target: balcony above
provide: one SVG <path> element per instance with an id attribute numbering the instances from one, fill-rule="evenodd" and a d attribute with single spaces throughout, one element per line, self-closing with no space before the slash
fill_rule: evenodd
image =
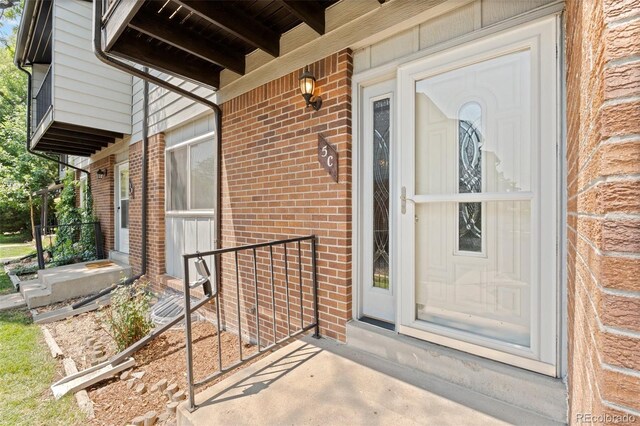
<path id="1" fill-rule="evenodd" d="M 31 68 L 30 137 L 30 147 L 38 151 L 79 156 L 89 156 L 131 133 L 132 77 L 101 63 L 94 55 L 92 49 L 92 3 L 79 0 L 52 1 L 42 0 L 27 0 L 19 30 L 15 61 L 20 65 Z"/>
<path id="2" fill-rule="evenodd" d="M 244 76 L 246 70 L 246 55 L 259 49 L 274 57 L 280 56 L 280 39 L 282 35 L 303 23 L 321 36 L 325 31 L 325 10 L 338 0 L 271 0 L 249 1 L 231 0 L 223 1 L 173 0 L 153 1 L 114 0 L 109 2 L 108 7 L 103 16 L 103 47 L 107 52 L 165 72 L 216 88 L 220 88 L 220 72 L 225 69 Z"/>

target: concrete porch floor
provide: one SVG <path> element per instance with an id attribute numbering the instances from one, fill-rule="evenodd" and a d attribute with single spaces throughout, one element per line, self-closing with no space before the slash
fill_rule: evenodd
<path id="1" fill-rule="evenodd" d="M 177 422 L 179 426 L 186 425 L 198 426 L 215 424 L 252 425 L 400 425 L 521 424 L 534 425 L 557 424 L 549 419 L 452 384 L 410 368 L 397 365 L 339 343 L 323 339 L 317 340 L 307 336 L 280 349 L 201 393 L 196 395 L 197 410 L 190 414 L 185 403 L 178 408 Z"/>

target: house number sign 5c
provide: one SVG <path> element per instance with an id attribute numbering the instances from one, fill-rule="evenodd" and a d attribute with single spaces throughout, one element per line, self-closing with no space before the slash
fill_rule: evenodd
<path id="1" fill-rule="evenodd" d="M 322 135 L 318 135 L 318 160 L 324 168 L 332 177 L 335 182 L 338 182 L 338 153 L 335 147 L 328 143 Z"/>

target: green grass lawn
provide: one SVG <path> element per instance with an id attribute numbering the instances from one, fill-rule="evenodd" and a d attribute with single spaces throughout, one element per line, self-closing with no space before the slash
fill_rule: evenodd
<path id="1" fill-rule="evenodd" d="M 25 311 L 0 312 L 0 425 L 74 425 L 84 423 L 84 416 L 79 410 L 72 395 L 68 395 L 59 400 L 54 399 L 48 386 L 56 379 L 57 361 L 52 358 L 43 338 L 40 328 L 32 323 Z"/>
<path id="2" fill-rule="evenodd" d="M 6 294 L 13 293 L 15 290 L 11 281 L 6 273 L 3 268 L 0 268 L 0 296 Z"/>
<path id="3" fill-rule="evenodd" d="M 35 253 L 35 247 L 30 243 L 25 243 L 21 244 L 0 244 L 0 259 L 6 258 L 17 257 L 21 257 L 31 253 Z"/>
<path id="4" fill-rule="evenodd" d="M 25 233 L 12 233 L 8 234 L 0 233 L 0 244 L 16 244 L 28 242 L 31 238 Z"/>

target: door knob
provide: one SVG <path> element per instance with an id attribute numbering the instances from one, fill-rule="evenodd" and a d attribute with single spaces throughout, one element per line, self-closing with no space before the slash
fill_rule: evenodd
<path id="1" fill-rule="evenodd" d="M 415 204 L 415 201 L 412 199 L 407 197 L 406 194 L 406 187 L 403 186 L 401 189 L 401 197 L 400 195 L 401 203 L 401 212 L 402 214 L 406 214 L 406 203 L 407 201 L 411 202 Z"/>

